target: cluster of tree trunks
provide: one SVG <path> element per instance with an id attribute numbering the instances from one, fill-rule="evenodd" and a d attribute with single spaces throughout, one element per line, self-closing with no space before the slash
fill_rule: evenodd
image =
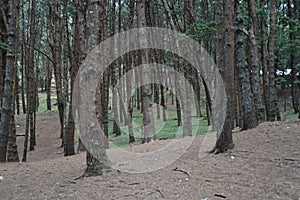
<path id="1" fill-rule="evenodd" d="M 0 162 L 11 161 L 19 161 L 16 143 L 15 113 L 20 114 L 21 109 L 26 116 L 25 139 L 22 161 L 27 161 L 27 149 L 34 151 L 36 143 L 35 131 L 36 115 L 39 105 L 39 89 L 46 93 L 47 111 L 56 105 L 59 113 L 60 133 L 65 156 L 75 155 L 74 143 L 76 127 L 73 114 L 77 111 L 74 106 L 80 99 L 72 90 L 80 86 L 74 84 L 80 67 L 86 57 L 98 44 L 119 32 L 134 28 L 153 27 L 165 27 L 194 36 L 214 58 L 224 81 L 227 96 L 226 103 L 227 108 L 225 124 L 212 152 L 223 152 L 234 147 L 231 131 L 238 126 L 244 130 L 256 127 L 260 122 L 280 120 L 276 87 L 276 18 L 279 7 L 276 0 L 260 0 L 259 7 L 254 0 L 221 0 L 217 2 L 206 0 L 167 1 L 163 0 L 156 2 L 149 0 L 110 1 L 100 0 L 75 0 L 71 2 L 64 0 L 49 0 L 41 2 L 33 0 L 5 0 L 0 2 L 0 103 L 1 107 L 0 136 Z M 112 41 L 109 52 L 102 52 L 106 54 L 116 54 L 118 58 L 111 65 L 99 78 L 95 97 L 96 115 L 105 137 L 100 145 L 101 150 L 100 157 L 95 158 L 92 152 L 87 151 L 87 161 L 86 176 L 103 174 L 108 169 L 106 151 L 108 144 L 109 110 L 110 106 L 109 87 L 113 87 L 111 108 L 114 117 L 112 133 L 116 136 L 121 135 L 120 123 L 128 127 L 129 143 L 135 142 L 132 117 L 134 110 L 140 110 L 143 116 L 143 128 L 141 139 L 144 144 L 155 139 L 154 109 L 156 109 L 156 118 L 167 122 L 166 112 L 169 98 L 165 94 L 171 95 L 171 103 L 176 109 L 178 127 L 183 126 L 183 136 L 191 136 L 193 131 L 192 126 L 192 105 L 195 105 L 197 118 L 204 117 L 201 107 L 205 106 L 207 119 L 209 126 L 212 101 L 206 83 L 196 69 L 177 55 L 155 49 L 140 49 L 120 56 L 120 41 Z M 297 60 L 299 53 L 293 48 L 288 58 L 291 69 L 291 93 L 294 112 L 299 112 L 300 99 Z M 284 3 L 287 8 L 288 26 L 290 30 L 288 37 L 291 42 L 297 43 L 297 25 L 295 21 L 300 19 L 299 2 L 295 0 L 285 0 Z M 165 67 L 157 67 L 155 72 L 143 70 L 142 65 L 155 62 L 171 66 L 177 72 L 182 73 L 187 81 L 182 85 L 175 72 L 175 80 L 171 80 Z M 131 35 L 128 44 L 132 46 L 139 40 L 141 47 L 155 38 L 146 39 L 144 28 L 137 33 L 138 40 Z M 162 84 L 143 84 L 151 81 L 156 75 Z M 78 152 L 86 150 L 80 139 L 79 140 Z M 52 103 L 52 91 L 56 91 L 56 104 Z M 138 85 L 143 85 L 132 95 L 132 88 Z M 179 41 L 172 46 L 180 53 Z M 176 85 L 175 91 L 169 91 L 168 85 Z M 118 83 L 125 74 L 129 75 L 122 83 Z M 126 104 L 118 97 L 122 96 L 127 98 Z M 242 6 L 247 9 L 247 17 L 242 11 Z M 47 12 L 41 12 L 42 6 L 46 7 Z M 214 34 L 202 34 L 201 31 L 207 31 Z M 215 27 L 208 27 L 213 25 L 210 21 L 215 21 Z M 215 14 L 209 12 L 214 7 Z M 201 96 L 205 96 L 204 104 Z M 82 131 L 80 125 L 77 131 Z M 182 9 L 181 14 L 177 9 Z"/>

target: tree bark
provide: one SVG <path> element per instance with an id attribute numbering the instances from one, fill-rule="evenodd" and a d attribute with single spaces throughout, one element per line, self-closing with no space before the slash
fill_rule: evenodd
<path id="1" fill-rule="evenodd" d="M 259 122 L 265 121 L 265 114 L 262 99 L 261 84 L 260 73 L 260 69 L 258 61 L 258 52 L 256 34 L 257 25 L 256 20 L 257 20 L 256 15 L 256 4 L 255 0 L 248 0 L 249 16 L 249 32 L 248 30 L 250 53 L 250 59 L 253 83 L 253 93 L 255 110 L 256 116 L 256 120 Z"/>
<path id="2" fill-rule="evenodd" d="M 235 52 L 236 66 L 238 73 L 240 87 L 241 93 L 241 101 L 243 113 L 242 112 L 243 124 L 242 129 L 245 130 L 255 128 L 257 125 L 257 118 L 256 118 L 254 105 L 253 96 L 251 86 L 251 79 L 249 67 L 246 60 L 246 45 L 245 41 L 246 37 L 243 25 L 243 20 L 241 15 L 239 1 L 236 1 L 236 21 L 235 44 Z"/>
<path id="3" fill-rule="evenodd" d="M 268 117 L 269 121 L 275 121 L 276 115 L 276 100 L 277 98 L 275 80 L 275 57 L 274 53 L 275 37 L 276 14 L 276 0 L 271 0 L 270 3 L 270 29 L 269 44 L 268 49 L 269 47 L 269 103 L 269 115 Z"/>
<path id="4" fill-rule="evenodd" d="M 54 0 L 53 19 L 54 17 L 54 34 L 53 38 L 54 42 L 54 47 L 52 52 L 54 64 L 54 70 L 55 80 L 57 99 L 57 104 L 59 113 L 60 127 L 60 131 L 62 140 L 64 139 L 64 134 L 65 130 L 64 126 L 65 104 L 63 95 L 62 80 L 62 29 L 61 8 L 61 0 Z M 64 145 L 64 141 L 62 141 L 62 147 Z"/>
<path id="5" fill-rule="evenodd" d="M 6 157 L 8 141 L 11 114 L 12 96 L 13 88 L 15 77 L 15 58 L 17 54 L 16 49 L 16 26 L 18 15 L 17 17 L 17 12 L 19 4 L 19 0 L 11 0 L 9 3 L 8 26 L 9 27 L 8 32 L 8 48 L 6 56 L 6 70 L 4 88 L 3 94 L 1 115 L 0 130 L 0 162 L 6 162 Z"/>
<path id="6" fill-rule="evenodd" d="M 296 61 L 295 50 L 293 49 L 291 49 L 290 54 L 290 61 L 289 61 L 291 69 L 291 86 L 292 102 L 293 108 L 296 114 L 297 113 L 299 112 L 299 103 L 300 105 L 299 98 L 299 88 L 297 85 L 297 76 Z M 295 42 L 295 35 L 294 28 L 295 30 L 294 23 L 296 22 L 292 22 L 292 20 L 296 20 L 296 11 L 294 14 L 294 9 L 292 8 L 292 4 L 295 8 L 296 5 L 293 0 L 287 0 L 288 12 L 287 14 L 290 19 L 289 26 L 290 31 L 289 36 L 290 42 L 293 43 Z"/>
<path id="7" fill-rule="evenodd" d="M 105 12 L 103 5 L 104 1 L 94 0 L 89 0 L 87 6 L 86 14 L 87 26 L 86 33 L 88 37 L 89 35 L 86 45 L 86 53 L 88 53 L 100 42 L 102 34 L 101 35 L 100 24 L 103 28 L 103 22 L 100 21 L 101 12 Z M 101 130 L 101 140 L 99 146 L 98 152 L 100 160 L 97 160 L 88 150 L 86 155 L 87 165 L 87 169 L 86 167 L 84 176 L 95 176 L 104 174 L 108 167 L 108 159 L 106 154 L 107 142 L 107 138 Z M 100 84 L 98 84 L 96 95 L 96 99 L 95 103 L 96 107 L 96 115 L 98 116 L 98 120 L 101 126 L 103 126 L 102 119 L 103 118 L 99 116 L 104 113 L 99 108 L 104 105 L 101 102 L 102 99 L 101 92 L 102 94 Z M 101 81 L 102 83 L 103 79 L 102 77 Z M 104 29 L 103 31 L 108 31 Z"/>
<path id="8" fill-rule="evenodd" d="M 142 86 L 142 94 L 143 122 L 144 132 L 143 139 L 143 143 L 147 142 L 151 142 L 153 139 L 155 134 L 154 131 L 154 122 L 151 99 L 152 93 L 151 85 L 147 84 Z M 137 0 L 136 5 L 137 13 L 137 17 L 138 27 L 141 28 L 146 26 L 145 4 L 145 0 Z M 147 56 L 146 58 L 148 51 L 146 50 L 139 50 L 139 57 L 140 63 L 138 64 L 142 64 L 142 65 L 147 63 Z M 146 80 L 148 80 L 150 76 L 150 72 L 148 71 L 142 71 L 140 79 L 146 82 L 150 82 Z M 142 39 L 140 41 L 144 43 L 147 42 L 143 30 L 141 30 L 138 37 Z"/>
<path id="9" fill-rule="evenodd" d="M 219 69 L 225 85 L 225 89 L 227 94 L 226 105 L 227 103 L 227 108 L 225 122 L 221 135 L 218 137 L 215 149 L 213 150 L 217 153 L 220 152 L 224 152 L 229 149 L 233 148 L 234 146 L 232 138 L 232 132 L 234 120 L 234 110 L 233 106 L 234 98 L 234 39 L 234 0 L 223 0 L 223 1 L 216 3 L 216 23 L 217 45 L 217 56 L 216 62 Z"/>

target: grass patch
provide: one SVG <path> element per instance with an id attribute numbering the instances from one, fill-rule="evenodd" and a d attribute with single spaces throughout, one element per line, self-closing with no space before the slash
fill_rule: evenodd
<path id="1" fill-rule="evenodd" d="M 291 120 L 298 120 L 298 113 L 291 113 L 283 112 L 285 113 L 281 113 L 282 117 L 282 119 Z"/>

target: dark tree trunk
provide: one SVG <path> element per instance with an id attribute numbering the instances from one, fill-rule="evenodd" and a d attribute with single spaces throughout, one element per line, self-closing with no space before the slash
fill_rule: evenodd
<path id="1" fill-rule="evenodd" d="M 270 29 L 269 44 L 268 49 L 269 47 L 269 103 L 269 113 L 268 117 L 269 121 L 275 121 L 276 115 L 276 100 L 277 98 L 275 80 L 275 57 L 274 53 L 275 37 L 276 14 L 276 0 L 271 0 L 270 3 Z"/>
<path id="2" fill-rule="evenodd" d="M 25 73 L 26 63 L 26 47 L 24 42 L 22 42 L 21 49 L 21 84 L 22 106 L 23 114 L 26 114 L 26 102 L 25 95 L 26 91 L 25 84 L 25 77 L 26 71 Z M 21 23 L 22 25 L 22 27 L 25 27 L 25 19 L 24 8 L 22 8 L 21 15 L 22 19 Z M 25 41 L 26 39 L 25 33 L 25 29 L 26 28 L 22 28 L 22 40 Z M 23 0 L 21 2 L 23 5 Z"/>
<path id="3" fill-rule="evenodd" d="M 68 55 L 70 66 L 70 75 L 71 83 L 70 81 L 71 87 L 70 86 L 71 91 L 70 94 L 69 109 L 67 125 L 67 128 L 65 134 L 65 138 L 64 155 L 67 156 L 71 156 L 75 154 L 74 144 L 75 128 L 75 124 L 73 116 L 73 93 L 74 85 L 76 77 L 79 67 L 75 60 L 75 56 L 78 58 L 77 55 L 72 54 L 75 51 L 72 51 L 71 46 L 71 41 L 69 36 L 69 32 L 68 21 L 67 16 L 64 14 L 65 27 L 67 43 L 67 45 L 66 43 Z M 73 45 L 74 49 L 79 47 L 74 44 L 78 44 L 79 42 L 78 34 L 78 30 L 74 29 L 74 41 L 76 37 L 77 42 L 73 42 L 74 46 Z M 78 19 L 76 15 L 75 16 L 75 20 L 76 28 L 78 27 Z M 64 9 L 66 9 L 68 5 L 67 1 L 65 0 L 64 3 Z M 67 91 L 68 89 L 68 84 L 65 86 Z M 63 11 L 67 13 L 67 10 Z M 79 12 L 81 11 L 76 11 Z"/>
<path id="4" fill-rule="evenodd" d="M 17 145 L 16 136 L 16 130 L 15 117 L 14 112 L 15 114 L 15 106 L 14 101 L 15 97 L 16 96 L 12 95 L 12 103 L 11 107 L 12 112 L 11 113 L 10 126 L 8 143 L 7 156 L 7 161 L 10 162 L 19 162 L 19 158 Z M 18 61 L 15 61 L 15 76 L 17 76 L 17 67 L 16 62 Z M 17 80 L 14 84 L 14 89 L 15 91 L 18 83 Z M 17 53 L 17 48 L 16 51 Z"/>
<path id="5" fill-rule="evenodd" d="M 26 75 L 27 79 L 27 95 L 26 93 L 27 101 L 27 106 L 29 121 L 29 135 L 30 133 L 29 151 L 34 151 L 34 141 L 35 137 L 34 120 L 36 101 L 36 94 L 35 96 L 36 91 L 35 78 L 36 78 L 35 73 L 34 66 L 35 68 L 35 54 L 34 50 L 36 37 L 36 17 L 35 13 L 36 3 L 37 2 L 33 1 L 31 2 L 30 19 L 30 29 L 29 48 L 30 48 L 28 53 L 29 55 L 28 59 L 29 59 L 27 67 L 26 65 L 27 71 Z"/>
<path id="6" fill-rule="evenodd" d="M 236 1 L 236 21 L 235 44 L 235 48 L 236 52 L 235 55 L 236 62 L 236 66 L 238 73 L 240 87 L 241 93 L 241 101 L 243 113 L 242 112 L 243 121 L 243 125 L 241 128 L 244 130 L 251 129 L 257 126 L 257 119 L 256 119 L 252 92 L 251 85 L 250 71 L 247 64 L 246 57 L 245 52 L 246 54 L 246 45 L 245 41 L 246 37 L 244 30 L 243 24 L 243 20 L 241 15 L 240 8 L 238 1 Z"/>
<path id="7" fill-rule="evenodd" d="M 259 122 L 265 121 L 265 114 L 262 99 L 261 84 L 260 73 L 260 69 L 258 61 L 258 52 L 256 34 L 257 25 L 256 20 L 257 20 L 256 15 L 256 5 L 255 0 L 248 0 L 249 16 L 249 30 L 248 35 L 249 35 L 250 59 L 252 75 L 253 83 L 253 94 L 256 117 L 256 120 Z"/>
<path id="8" fill-rule="evenodd" d="M 132 120 L 133 114 L 133 106 L 130 100 L 128 103 L 128 114 L 127 112 L 128 118 L 127 116 L 128 121 L 127 121 L 129 136 L 129 143 L 131 143 L 135 142 Z M 129 18 L 129 27 L 131 30 L 134 26 L 134 0 L 130 0 L 129 9 L 130 9 Z M 132 99 L 128 97 L 131 97 L 132 84 L 132 77 L 133 73 L 132 72 L 128 74 L 129 76 L 127 80 L 127 98 L 130 99 Z M 132 67 L 134 63 L 134 54 L 132 51 L 128 56 L 128 61 L 127 65 L 128 67 L 127 71 L 133 70 Z M 130 36 L 130 46 L 134 42 L 132 36 Z M 119 16 L 120 18 L 120 15 Z M 120 26 L 120 23 L 119 24 Z"/>
<path id="9" fill-rule="evenodd" d="M 234 112 L 233 104 L 234 100 L 234 38 L 234 0 L 223 0 L 223 1 L 216 3 L 216 19 L 217 49 L 217 66 L 218 66 L 225 84 L 225 88 L 227 95 L 227 101 L 226 99 L 227 108 L 225 122 L 221 135 L 218 138 L 217 143 L 215 148 L 215 152 L 223 152 L 234 147 L 232 139 L 232 133 L 234 118 L 233 120 Z"/>
<path id="10" fill-rule="evenodd" d="M 299 112 L 299 88 L 297 85 L 297 75 L 296 60 L 296 56 L 294 50 L 290 51 L 290 66 L 292 71 L 291 72 L 291 84 L 292 102 L 293 108 L 296 114 L 297 113 Z M 292 20 L 296 20 L 296 11 L 294 14 L 294 11 L 292 7 L 292 3 L 295 8 L 296 5 L 293 0 L 287 0 L 288 10 L 288 17 Z M 289 36 L 290 41 L 291 43 L 295 42 L 295 31 L 294 33 L 295 26 L 294 22 L 290 21 L 289 24 L 290 31 Z"/>
<path id="11" fill-rule="evenodd" d="M 6 57 L 6 68 L 4 88 L 3 94 L 1 115 L 0 130 L 0 162 L 6 162 L 6 157 L 10 124 L 12 103 L 12 96 L 15 77 L 15 58 L 17 54 L 16 49 L 16 29 L 18 14 L 17 10 L 18 12 L 19 0 L 12 0 L 9 2 L 8 27 L 8 47 Z"/>
<path id="12" fill-rule="evenodd" d="M 51 95 L 51 91 L 52 75 L 52 65 L 51 67 L 49 61 L 46 61 L 46 87 L 47 101 L 46 99 L 47 103 L 47 110 L 50 111 L 52 110 Z"/>
<path id="13" fill-rule="evenodd" d="M 56 89 L 57 99 L 57 104 L 59 113 L 60 127 L 60 131 L 62 140 L 64 139 L 64 128 L 65 104 L 63 95 L 62 76 L 62 28 L 61 11 L 61 1 L 59 0 L 54 0 L 53 10 L 54 28 L 54 37 L 53 35 L 54 44 L 52 52 L 54 64 L 54 72 Z M 62 141 L 62 147 L 64 145 L 64 141 Z"/>
<path id="14" fill-rule="evenodd" d="M 260 24 L 261 44 L 261 59 L 263 75 L 263 96 L 266 113 L 266 117 L 269 122 L 269 88 L 268 71 L 269 73 L 268 64 L 268 59 L 269 55 L 268 54 L 267 45 L 268 41 L 267 40 L 266 21 L 266 17 L 265 16 L 266 12 L 267 11 L 263 10 L 264 11 L 260 18 Z M 260 3 L 260 9 L 264 9 L 264 8 L 266 4 L 265 0 L 261 0 Z"/>

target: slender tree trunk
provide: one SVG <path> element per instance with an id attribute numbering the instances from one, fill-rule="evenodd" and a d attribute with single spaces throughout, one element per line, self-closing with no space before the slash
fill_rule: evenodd
<path id="1" fill-rule="evenodd" d="M 15 59 L 14 65 L 15 75 L 15 80 L 12 93 L 11 107 L 11 111 L 10 116 L 11 114 L 10 125 L 9 136 L 8 140 L 7 159 L 8 162 L 19 162 L 18 147 L 17 149 L 16 132 L 15 115 L 16 105 L 18 109 L 19 109 L 17 101 L 15 103 L 15 99 L 18 99 L 18 72 L 18 67 L 17 63 L 18 57 L 16 54 Z M 19 9 L 15 9 L 16 21 L 16 35 L 19 35 Z M 16 38 L 15 45 L 15 51 L 17 55 L 19 44 L 19 40 L 20 39 Z M 18 113 L 20 114 L 19 110 Z"/>
<path id="2" fill-rule="evenodd" d="M 132 99 L 128 97 L 132 96 L 131 95 L 132 86 L 133 67 L 132 67 L 134 63 L 134 53 L 132 52 L 130 52 L 128 56 L 128 70 L 126 71 L 132 71 L 128 74 L 127 85 L 127 99 Z M 133 114 L 133 106 L 131 102 L 128 102 L 128 118 L 127 116 L 128 121 L 127 121 L 129 136 L 129 143 L 131 143 L 135 142 L 132 120 Z M 130 0 L 129 9 L 130 9 L 129 18 L 129 27 L 131 30 L 134 26 L 134 0 Z M 131 34 L 130 39 L 130 44 L 131 46 L 134 41 L 133 42 L 133 37 Z M 119 17 L 120 19 L 120 14 Z"/>
<path id="3" fill-rule="evenodd" d="M 64 137 L 64 127 L 65 121 L 64 123 L 65 104 L 63 96 L 62 77 L 62 30 L 61 9 L 61 0 L 54 0 L 53 18 L 54 20 L 54 37 L 53 35 L 54 45 L 53 52 L 52 52 L 54 64 L 55 64 L 54 69 L 55 80 L 57 99 L 57 104 L 59 113 L 60 127 L 60 129 L 62 141 Z M 63 141 L 62 142 L 62 146 L 64 145 L 64 141 Z"/>
<path id="4" fill-rule="evenodd" d="M 269 103 L 269 118 L 268 116 L 269 121 L 275 121 L 276 115 L 276 100 L 277 98 L 275 80 L 275 57 L 274 53 L 275 37 L 276 14 L 276 0 L 271 0 L 270 3 L 270 29 L 269 44 L 268 49 L 269 47 Z"/>
<path id="5" fill-rule="evenodd" d="M 113 134 L 120 137 L 121 133 L 119 125 L 119 116 L 117 102 L 117 89 L 115 88 L 116 82 L 117 84 L 116 75 L 116 70 L 117 64 L 111 67 L 110 70 L 111 83 L 113 88 L 112 101 L 112 111 L 114 119 L 113 124 Z M 111 36 L 113 36 L 115 33 L 116 27 L 115 29 L 116 13 L 116 0 L 113 0 L 112 5 L 112 15 L 110 23 Z M 111 45 L 112 49 L 115 49 L 115 42 L 113 39 Z M 119 5 L 120 9 L 119 12 L 121 12 L 122 5 Z M 114 53 L 116 52 L 112 52 L 110 53 Z"/>
<path id="6" fill-rule="evenodd" d="M 67 49 L 70 66 L 70 75 L 71 83 L 70 81 L 71 87 L 70 85 L 71 93 L 70 91 L 69 111 L 68 116 L 67 127 L 65 135 L 66 137 L 64 149 L 64 155 L 67 156 L 71 156 L 75 154 L 74 144 L 75 128 L 75 124 L 73 116 L 73 92 L 75 81 L 79 67 L 78 69 L 78 63 L 77 65 L 78 60 L 75 60 L 75 56 L 77 57 L 79 55 L 74 55 L 74 51 L 72 51 L 71 47 L 71 43 L 69 31 L 68 22 L 67 16 L 64 17 L 66 33 L 67 45 Z M 74 34 L 73 47 L 78 48 L 79 39 L 78 36 L 78 32 L 77 28 L 78 22 L 77 14 L 74 15 L 75 21 L 75 27 Z M 66 0 L 64 2 L 64 8 L 66 9 L 67 7 L 68 5 Z M 68 91 L 68 84 L 66 86 Z M 76 39 L 77 41 L 74 40 Z"/>
<path id="7" fill-rule="evenodd" d="M 85 1 L 75 0 L 75 5 L 77 10 L 75 22 L 75 26 L 74 43 L 73 42 L 75 54 L 74 57 L 74 65 L 77 65 L 75 66 L 74 67 L 74 72 L 76 71 L 76 67 L 78 71 L 80 69 L 79 68 L 86 56 L 86 19 L 86 6 Z M 82 152 L 86 150 L 86 149 L 80 138 L 79 137 L 77 152 Z M 76 98 L 71 100 L 75 101 L 80 102 L 80 100 L 78 94 L 77 94 Z M 78 130 L 80 133 L 81 129 L 81 128 L 80 124 L 78 124 Z M 81 119 L 80 113 L 78 113 L 78 121 L 80 121 L 80 117 Z M 73 88 L 78 88 L 79 86 L 77 85 L 73 85 Z"/>
<path id="8" fill-rule="evenodd" d="M 261 13 L 260 21 L 260 25 L 261 43 L 261 59 L 263 75 L 263 96 L 266 113 L 267 120 L 269 121 L 269 88 L 268 71 L 269 73 L 268 66 L 268 59 L 269 55 L 268 54 L 267 45 L 268 41 L 267 40 L 266 21 L 266 17 L 265 16 L 266 12 L 265 9 L 262 15 Z M 260 3 L 260 9 L 264 9 L 264 8 L 266 4 L 265 0 L 261 0 Z"/>
<path id="9" fill-rule="evenodd" d="M 19 162 L 18 150 L 17 146 L 16 135 L 16 130 L 15 117 L 14 112 L 15 114 L 15 107 L 14 100 L 16 96 L 14 95 L 12 95 L 12 102 L 11 107 L 12 112 L 11 113 L 10 126 L 8 143 L 7 156 L 7 161 L 10 162 Z M 17 73 L 16 73 L 18 69 L 17 68 L 17 59 L 15 62 L 15 76 L 17 76 Z M 14 83 L 14 87 L 13 91 L 15 91 L 17 87 L 18 82 L 17 81 Z M 18 48 L 16 45 L 16 53 Z M 12 92 L 15 94 L 16 94 L 16 92 Z"/>
<path id="10" fill-rule="evenodd" d="M 16 82 L 15 87 L 15 97 L 16 111 L 17 115 L 20 115 L 20 104 L 19 91 L 20 93 L 19 84 L 19 75 L 18 71 L 19 73 L 18 67 L 16 71 L 15 74 L 16 72 L 15 79 L 15 84 Z"/>
<path id="11" fill-rule="evenodd" d="M 0 39 L 2 43 L 7 44 L 7 34 L 6 34 L 8 30 L 7 31 L 8 26 L 7 21 L 7 8 L 9 8 L 9 2 L 3 1 L 0 2 L 1 12 L 5 12 L 0 16 Z M 4 88 L 4 82 L 6 63 L 6 55 L 7 51 L 4 49 L 0 49 L 0 108 L 2 108 L 2 104 Z M 0 112 L 0 120 L 1 118 L 1 110 Z"/>
<path id="12" fill-rule="evenodd" d="M 143 85 L 142 89 L 143 117 L 143 122 L 144 130 L 143 143 L 147 142 L 151 142 L 155 135 L 154 131 L 154 126 L 152 106 L 151 100 L 152 92 L 151 85 L 149 84 L 145 84 L 147 85 Z M 136 4 L 137 10 L 137 15 L 138 27 L 141 28 L 146 26 L 145 2 L 145 1 L 146 0 L 137 0 Z M 147 62 L 148 51 L 146 49 L 145 51 L 141 50 L 139 51 L 140 63 L 141 64 L 146 64 Z M 148 80 L 150 76 L 150 72 L 148 71 L 143 71 L 140 78 L 145 82 L 150 82 L 146 80 Z M 143 31 L 139 31 L 139 36 L 137 37 L 141 38 L 140 42 L 145 43 L 147 42 L 145 35 Z"/>
<path id="13" fill-rule="evenodd" d="M 35 64 L 35 53 L 34 51 L 36 35 L 36 18 L 35 14 L 36 2 L 32 0 L 31 4 L 30 17 L 30 31 L 29 46 L 30 48 L 28 52 L 29 57 L 28 58 L 29 60 L 26 67 L 27 69 L 27 75 L 26 73 L 27 79 L 27 95 L 26 93 L 27 101 L 27 110 L 29 114 L 28 116 L 29 118 L 29 137 L 30 141 L 29 146 L 29 151 L 34 151 L 34 140 L 35 136 L 34 121 L 34 114 L 36 109 L 35 107 L 36 103 L 35 92 L 36 94 L 35 87 L 35 74 L 34 70 Z"/>
<path id="14" fill-rule="evenodd" d="M 297 75 L 296 62 L 296 58 L 294 50 L 293 50 L 291 51 L 290 52 L 290 61 L 289 61 L 291 69 L 291 84 L 292 102 L 293 108 L 296 114 L 297 113 L 299 112 L 299 103 L 300 105 L 299 98 L 299 87 L 297 87 Z M 288 16 L 291 20 L 295 20 L 295 18 L 296 12 L 295 14 L 292 7 L 292 3 L 295 8 L 296 4 L 292 1 L 294 0 L 287 0 L 288 10 Z M 289 24 L 290 31 L 289 36 L 290 41 L 291 43 L 295 42 L 295 33 L 294 31 L 295 27 L 294 22 L 290 21 Z"/>
<path id="15" fill-rule="evenodd" d="M 255 0 L 248 0 L 249 16 L 249 36 L 250 44 L 249 42 L 250 52 L 250 59 L 252 75 L 253 83 L 253 91 L 254 103 L 256 115 L 256 120 L 259 122 L 265 121 L 265 114 L 262 99 L 261 84 L 260 73 L 260 69 L 258 61 L 258 52 L 256 34 L 257 25 L 256 20 L 257 20 L 256 15 L 256 4 Z"/>
<path id="16" fill-rule="evenodd" d="M 25 74 L 26 57 L 26 47 L 24 43 L 24 42 L 26 39 L 25 32 L 25 28 L 22 28 L 22 39 L 23 41 L 21 47 L 21 84 L 22 106 L 23 114 L 26 114 L 26 102 L 25 95 L 26 91 L 25 84 Z M 25 27 L 25 19 L 24 8 L 20 9 L 22 10 L 21 12 L 22 22 L 21 20 L 22 27 Z M 21 2 L 23 5 L 23 0 Z"/>

